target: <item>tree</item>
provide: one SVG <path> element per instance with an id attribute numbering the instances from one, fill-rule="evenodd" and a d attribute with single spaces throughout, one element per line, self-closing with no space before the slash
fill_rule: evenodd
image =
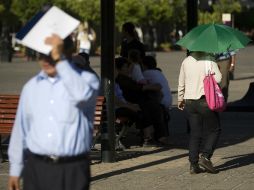
<path id="1" fill-rule="evenodd" d="M 4 3 L 0 3 L 0 15 L 5 9 L 5 8 L 3 4 Z"/>
<path id="2" fill-rule="evenodd" d="M 68 0 L 64 3 L 65 5 L 64 10 L 68 10 L 67 9 L 77 16 L 81 21 L 88 21 L 89 23 L 93 23 L 98 25 L 100 22 L 100 0 Z M 59 1 L 61 5 L 61 1 L 63 0 L 56 0 L 54 1 Z"/>
<path id="3" fill-rule="evenodd" d="M 143 15 L 142 20 L 148 23 L 148 22 L 155 23 L 160 22 L 164 22 L 169 21 L 169 20 L 172 16 L 173 12 L 173 8 L 174 7 L 170 6 L 170 2 L 167 0 L 143 0 L 142 3 L 145 8 L 146 14 Z"/>
<path id="4" fill-rule="evenodd" d="M 187 18 L 186 15 L 187 15 L 186 12 L 186 0 L 172 0 L 171 6 L 173 7 L 173 11 L 172 15 L 170 19 L 170 24 L 172 24 L 172 28 L 175 29 L 179 27 L 181 28 L 186 27 Z"/>
<path id="5" fill-rule="evenodd" d="M 173 13 L 173 7 L 171 5 L 169 0 L 116 0 L 116 25 L 120 32 L 122 24 L 126 22 L 132 22 L 136 25 L 140 26 L 145 34 L 145 43 L 150 44 L 148 49 L 153 48 L 153 44 L 157 42 L 156 33 L 160 40 L 166 39 L 162 36 L 167 34 L 160 32 L 162 35 L 158 35 L 158 30 L 162 31 L 163 24 L 170 26 L 170 19 Z"/>
<path id="6" fill-rule="evenodd" d="M 30 19 L 46 4 L 55 5 L 62 9 L 71 15 L 77 18 L 83 22 L 83 21 L 87 21 L 90 23 L 92 22 L 98 24 L 100 23 L 100 0 L 48 0 L 13 0 L 12 6 L 12 10 L 19 18 L 22 23 L 25 23 Z"/>
<path id="7" fill-rule="evenodd" d="M 140 24 L 141 22 L 141 18 L 144 17 L 145 13 L 145 9 L 142 3 L 142 1 L 132 0 L 116 0 L 115 5 L 115 15 L 116 13 L 115 20 L 115 24 L 116 26 L 119 30 L 120 31 L 122 24 L 128 21 L 129 22 L 131 22 L 135 24 Z"/>
<path id="8" fill-rule="evenodd" d="M 199 24 L 211 23 L 212 22 L 217 23 L 221 23 L 222 21 L 222 19 L 221 18 L 223 13 L 233 13 L 240 12 L 241 10 L 241 5 L 239 1 L 237 0 L 218 0 L 212 5 L 213 11 L 212 13 L 205 11 L 200 10 L 199 13 Z"/>
<path id="9" fill-rule="evenodd" d="M 53 3 L 53 1 L 51 0 L 13 0 L 12 6 L 11 7 L 11 11 L 18 16 L 19 20 L 24 24 L 25 23 L 35 15 L 42 7 L 44 5 L 48 3 Z"/>
<path id="10" fill-rule="evenodd" d="M 2 26 L 2 29 L 9 31 L 11 27 L 15 26 L 18 22 L 18 18 L 17 17 L 11 10 L 11 8 L 12 0 L 2 0 L 4 1 L 0 2 L 0 22 Z M 0 32 L 4 32 L 2 31 L 0 31 Z"/>

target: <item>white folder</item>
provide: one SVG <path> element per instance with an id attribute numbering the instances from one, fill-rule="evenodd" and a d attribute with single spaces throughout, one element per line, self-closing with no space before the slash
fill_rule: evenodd
<path id="1" fill-rule="evenodd" d="M 40 11 L 17 33 L 16 37 L 18 41 L 19 42 L 25 46 L 26 46 L 34 50 L 47 55 L 49 54 L 52 48 L 51 46 L 45 44 L 45 41 L 46 37 L 51 36 L 53 33 L 58 35 L 63 39 L 67 37 L 69 35 L 76 29 L 80 22 L 57 7 L 53 6 L 49 8 L 50 9 Z"/>

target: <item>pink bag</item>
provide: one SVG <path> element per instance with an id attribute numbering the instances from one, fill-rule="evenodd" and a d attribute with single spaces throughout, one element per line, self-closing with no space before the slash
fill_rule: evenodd
<path id="1" fill-rule="evenodd" d="M 208 73 L 205 78 L 203 82 L 204 84 L 204 90 L 207 103 L 209 108 L 214 111 L 220 112 L 224 111 L 226 107 L 226 103 L 223 95 L 221 90 L 219 86 L 215 80 L 213 74 L 211 74 L 211 71 L 208 71 Z"/>

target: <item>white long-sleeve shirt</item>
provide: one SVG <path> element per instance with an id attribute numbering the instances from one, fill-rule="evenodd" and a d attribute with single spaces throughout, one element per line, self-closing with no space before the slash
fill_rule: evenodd
<path id="1" fill-rule="evenodd" d="M 206 73 L 206 63 L 212 64 L 211 65 L 211 69 L 213 73 L 214 71 L 214 77 L 217 83 L 221 81 L 222 76 L 218 67 L 217 63 L 214 62 L 209 60 L 197 60 L 191 56 L 187 56 L 182 63 L 179 76 L 178 91 L 178 101 L 181 101 L 185 99 L 195 99 L 193 100 L 199 99 L 203 94 L 204 96 L 204 88 L 203 81 L 205 77 Z"/>

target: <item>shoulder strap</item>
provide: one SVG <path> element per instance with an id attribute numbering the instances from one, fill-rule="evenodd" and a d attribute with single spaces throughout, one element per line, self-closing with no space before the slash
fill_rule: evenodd
<path id="1" fill-rule="evenodd" d="M 212 65 L 211 61 L 206 61 L 205 64 L 205 72 L 206 76 L 211 74 L 212 72 Z"/>

